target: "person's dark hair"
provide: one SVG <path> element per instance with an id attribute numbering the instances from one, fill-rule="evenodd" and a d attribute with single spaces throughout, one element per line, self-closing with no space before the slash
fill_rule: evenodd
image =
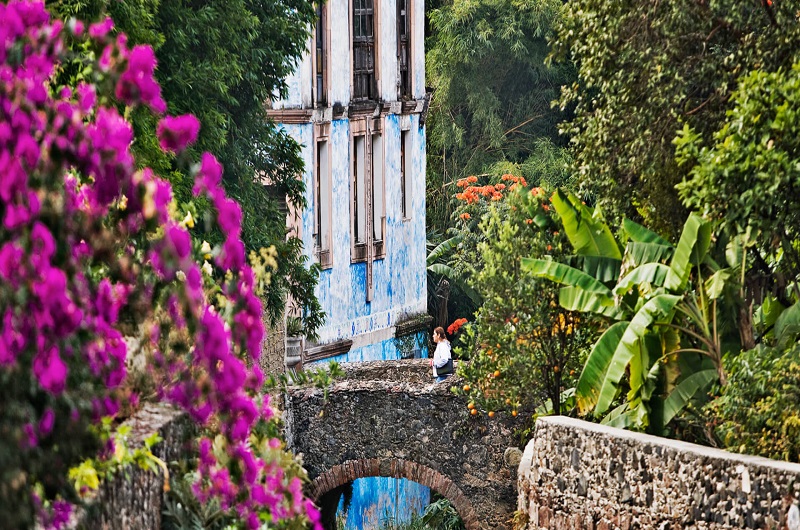
<path id="1" fill-rule="evenodd" d="M 447 337 L 444 328 L 440 326 L 441 327 L 437 327 L 434 329 L 434 333 L 442 338 L 447 339 Z"/>

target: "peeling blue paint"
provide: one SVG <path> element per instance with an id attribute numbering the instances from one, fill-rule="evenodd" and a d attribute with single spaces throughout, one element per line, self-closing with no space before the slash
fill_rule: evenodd
<path id="1" fill-rule="evenodd" d="M 345 512 L 344 499 L 341 500 L 336 517 L 344 519 L 344 530 L 360 530 L 375 529 L 409 522 L 413 516 L 421 514 L 430 501 L 430 489 L 415 482 L 404 479 L 397 479 L 385 477 L 371 477 L 367 479 L 358 479 L 353 482 L 353 494 L 349 508 Z"/>

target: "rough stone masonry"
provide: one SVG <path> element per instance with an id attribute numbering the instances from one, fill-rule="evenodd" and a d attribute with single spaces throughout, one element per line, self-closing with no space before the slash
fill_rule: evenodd
<path id="1" fill-rule="evenodd" d="M 800 510 L 797 505 L 800 494 L 800 465 L 722 451 L 697 445 L 613 428 L 564 417 L 548 417 L 537 420 L 534 438 L 527 444 L 518 472 L 518 511 L 527 519 L 526 530 L 549 529 L 710 529 L 748 528 L 800 530 Z"/>

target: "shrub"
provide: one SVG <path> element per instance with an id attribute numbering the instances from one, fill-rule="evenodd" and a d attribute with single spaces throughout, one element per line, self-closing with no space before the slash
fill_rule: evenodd
<path id="1" fill-rule="evenodd" d="M 708 405 L 707 410 L 711 415 L 710 423 L 723 446 L 729 450 L 800 463 L 800 412 L 796 406 L 800 401 L 800 344 L 796 343 L 787 350 L 763 346 L 727 358 L 725 363 L 729 376 L 728 383 L 721 388 L 721 396 Z"/>

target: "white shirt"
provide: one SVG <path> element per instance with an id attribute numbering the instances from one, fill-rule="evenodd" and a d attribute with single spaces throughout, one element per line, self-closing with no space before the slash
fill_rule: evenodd
<path id="1" fill-rule="evenodd" d="M 434 354 L 433 360 L 434 372 L 437 371 L 434 369 L 443 367 L 451 357 L 451 350 L 450 341 L 444 340 L 437 344 Z"/>

